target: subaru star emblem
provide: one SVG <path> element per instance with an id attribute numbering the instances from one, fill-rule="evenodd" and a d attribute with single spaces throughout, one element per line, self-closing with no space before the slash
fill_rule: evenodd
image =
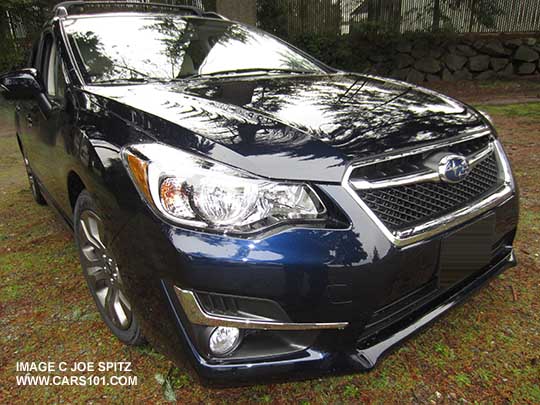
<path id="1" fill-rule="evenodd" d="M 467 177 L 470 172 L 470 167 L 466 158 L 462 156 L 458 155 L 447 155 L 440 160 L 439 165 L 439 175 L 442 181 L 449 183 L 457 183 L 461 181 Z"/>

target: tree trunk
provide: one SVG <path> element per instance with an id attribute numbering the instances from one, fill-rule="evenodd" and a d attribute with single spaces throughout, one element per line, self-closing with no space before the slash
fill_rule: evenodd
<path id="1" fill-rule="evenodd" d="M 11 40 L 10 30 L 9 27 L 9 23 L 6 10 L 2 8 L 0 8 L 0 38 L 2 38 L 2 40 Z"/>
<path id="2" fill-rule="evenodd" d="M 432 32 L 438 32 L 440 29 L 440 21 L 441 15 L 440 4 L 440 0 L 434 0 L 433 11 L 433 19 Z"/>
<path id="3" fill-rule="evenodd" d="M 475 21 L 475 16 L 476 0 L 471 0 L 470 7 L 471 16 L 470 18 L 469 33 L 473 32 L 473 28 Z"/>

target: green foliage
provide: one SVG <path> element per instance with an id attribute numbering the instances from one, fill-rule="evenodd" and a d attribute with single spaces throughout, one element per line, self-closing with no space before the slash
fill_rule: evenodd
<path id="1" fill-rule="evenodd" d="M 467 374 L 461 373 L 459 374 L 457 374 L 454 378 L 456 382 L 459 386 L 470 386 L 472 383 L 470 378 Z"/>
<path id="2" fill-rule="evenodd" d="M 24 51 L 19 47 L 15 46 L 14 42 L 7 40 L 3 38 L 0 43 L 0 72 L 8 71 L 14 68 L 19 66 L 22 62 L 24 58 Z"/>
<path id="3" fill-rule="evenodd" d="M 343 15 L 342 16 L 341 1 L 323 0 L 301 0 L 297 1 L 271 0 L 257 0 L 257 25 L 261 28 L 286 40 L 308 33 L 324 34 L 334 36 L 339 34 Z"/>
<path id="4" fill-rule="evenodd" d="M 354 398 L 358 396 L 359 394 L 359 388 L 351 384 L 347 384 L 349 385 L 346 385 L 343 393 L 346 398 Z"/>
<path id="5" fill-rule="evenodd" d="M 529 103 L 525 104 L 513 104 L 496 106 L 492 105 L 488 106 L 484 105 L 477 107 L 484 110 L 490 114 L 499 115 L 504 115 L 508 117 L 514 118 L 518 117 L 527 118 L 538 118 L 540 115 L 540 104 L 536 103 Z"/>
<path id="6" fill-rule="evenodd" d="M 425 4 L 426 5 L 414 7 L 407 12 L 404 16 L 405 20 L 413 21 L 415 26 L 423 27 L 421 29 L 428 31 L 447 31 L 451 32 L 456 29 L 452 24 L 452 19 L 449 14 L 456 11 L 461 11 L 470 16 L 471 20 L 470 23 L 471 27 L 477 24 L 489 28 L 495 27 L 497 17 L 503 14 L 504 10 L 495 2 L 491 0 L 434 0 Z"/>
<path id="7" fill-rule="evenodd" d="M 355 52 L 353 44 L 348 37 L 335 35 L 331 36 L 323 34 L 304 34 L 291 38 L 291 42 L 301 49 L 320 60 L 334 67 L 342 69 L 348 69 L 361 70 L 367 63 L 362 52 Z"/>
<path id="8" fill-rule="evenodd" d="M 286 40 L 288 36 L 288 11 L 285 3 L 281 1 L 269 0 L 257 0 L 257 26 L 264 30 Z"/>
<path id="9" fill-rule="evenodd" d="M 495 26 L 495 18 L 503 14 L 504 11 L 497 2 L 490 0 L 445 0 L 451 10 L 468 9 L 474 20 L 480 24 L 488 28 L 491 28 Z"/>
<path id="10" fill-rule="evenodd" d="M 39 35 L 42 25 L 50 11 L 52 7 L 58 1 L 50 0 L 3 0 L 0 4 L 0 73 L 18 67 L 23 64 L 35 39 Z"/>

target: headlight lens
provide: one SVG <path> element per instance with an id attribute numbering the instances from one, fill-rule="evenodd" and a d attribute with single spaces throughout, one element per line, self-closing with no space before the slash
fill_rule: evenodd
<path id="1" fill-rule="evenodd" d="M 194 155 L 168 146 L 156 144 L 139 144 L 124 149 L 122 154 L 125 164 L 142 196 L 162 215 L 173 222 L 194 227 L 241 233 L 253 232 L 282 222 L 298 222 L 319 221 L 325 218 L 326 209 L 314 191 L 307 184 L 276 182 L 255 177 L 236 169 L 198 157 Z"/>

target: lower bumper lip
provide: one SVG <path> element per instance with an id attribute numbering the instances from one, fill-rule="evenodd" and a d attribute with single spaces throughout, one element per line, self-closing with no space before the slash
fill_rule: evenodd
<path id="1" fill-rule="evenodd" d="M 393 347 L 402 341 L 412 336 L 417 332 L 438 318 L 452 308 L 464 301 L 468 296 L 476 291 L 484 285 L 488 280 L 507 269 L 516 266 L 517 262 L 513 248 L 508 255 L 491 268 L 488 272 L 483 274 L 467 286 L 441 302 L 428 313 L 421 316 L 408 326 L 388 336 L 378 343 L 364 349 L 358 350 L 357 355 L 368 369 L 374 367 L 379 359 L 388 351 Z"/>

